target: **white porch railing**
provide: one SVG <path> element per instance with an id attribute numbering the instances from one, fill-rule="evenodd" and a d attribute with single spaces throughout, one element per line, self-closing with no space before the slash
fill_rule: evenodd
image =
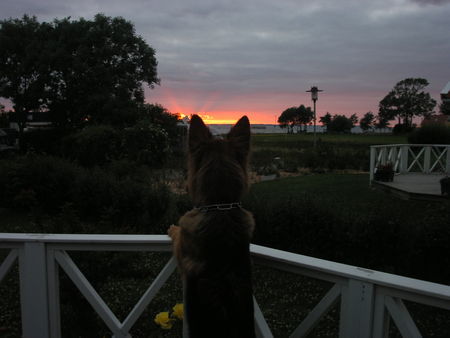
<path id="1" fill-rule="evenodd" d="M 9 249 L 9 253 L 0 266 L 0 283 L 17 260 L 19 265 L 21 307 L 23 336 L 29 338 L 61 337 L 59 299 L 59 267 L 64 270 L 111 331 L 114 337 L 129 337 L 129 331 L 156 294 L 176 268 L 175 260 L 171 258 L 123 322 L 119 321 L 69 256 L 69 251 L 171 251 L 171 241 L 166 235 L 102 235 L 22 234 L 0 233 L 0 248 Z M 365 269 L 268 248 L 252 244 L 251 251 L 255 263 L 263 264 L 274 268 L 331 282 L 334 284 L 324 297 L 300 323 L 290 337 L 305 337 L 319 321 L 336 303 L 340 302 L 340 314 L 339 337 L 372 337 L 379 338 L 388 336 L 389 320 L 393 320 L 403 337 L 422 337 L 402 300 L 406 300 L 439 308 L 450 310 L 450 287 L 433 283 Z M 255 299 L 255 319 L 258 337 L 274 337 Z"/>
<path id="2" fill-rule="evenodd" d="M 380 165 L 384 165 L 388 163 L 392 164 L 395 172 L 402 174 L 410 172 L 416 172 L 428 174 L 436 172 L 450 174 L 450 145 L 410 144 L 395 144 L 393 145 L 374 145 L 370 147 L 370 182 L 374 177 L 375 169 Z"/>

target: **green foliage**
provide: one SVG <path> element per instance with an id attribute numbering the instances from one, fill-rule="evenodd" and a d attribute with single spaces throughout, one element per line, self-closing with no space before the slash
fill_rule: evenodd
<path id="1" fill-rule="evenodd" d="M 154 167 L 162 165 L 170 152 L 169 141 L 168 135 L 166 131 L 157 126 L 143 122 L 141 122 L 133 127 L 125 129 L 122 133 L 123 138 L 122 140 L 121 153 L 140 164 L 146 164 Z"/>
<path id="2" fill-rule="evenodd" d="M 364 114 L 364 115 L 360 120 L 360 126 L 363 131 L 366 131 L 374 127 L 375 116 L 374 115 L 372 112 L 368 112 Z"/>
<path id="3" fill-rule="evenodd" d="M 91 167 L 104 164 L 120 156 L 121 136 L 117 130 L 109 126 L 89 126 L 70 136 L 64 141 L 65 145 L 64 153 L 68 156 L 76 160 L 83 166 Z"/>
<path id="4" fill-rule="evenodd" d="M 434 114 L 433 110 L 436 104 L 435 100 L 431 98 L 430 94 L 425 92 L 424 89 L 429 84 L 427 80 L 422 78 L 407 78 L 397 83 L 394 87 L 379 103 L 379 116 L 382 121 L 387 121 L 395 119 L 403 120 L 403 124 L 408 125 L 412 125 L 412 121 L 413 117 L 418 116 L 426 117 Z"/>
<path id="5" fill-rule="evenodd" d="M 32 155 L 13 160 L 1 160 L 0 165 L 0 208 L 12 208 L 21 212 L 27 212 L 37 217 L 48 215 L 55 218 L 49 221 L 40 218 L 35 220 L 38 227 L 33 231 L 40 231 L 67 232 L 127 232 L 133 229 L 137 232 L 165 232 L 161 227 L 167 221 L 174 222 L 177 218 L 176 203 L 167 186 L 152 179 L 151 173 L 138 167 L 130 173 L 123 173 L 126 168 L 131 169 L 137 165 L 124 161 L 110 166 L 111 170 L 106 170 L 98 168 L 90 169 L 79 167 L 65 160 L 47 156 Z M 96 223 L 95 229 L 86 228 L 85 223 Z"/>
<path id="6" fill-rule="evenodd" d="M 450 126 L 440 123 L 434 123 L 430 122 L 421 126 L 420 128 L 416 128 L 408 137 L 408 142 L 414 144 L 450 144 Z"/>
<path id="7" fill-rule="evenodd" d="M 447 100 L 440 103 L 439 108 L 440 113 L 446 115 L 450 115 L 450 100 Z"/>
<path id="8" fill-rule="evenodd" d="M 347 118 L 345 115 L 334 115 L 331 119 L 327 126 L 327 132 L 344 133 L 350 133 L 351 130 L 354 126 L 354 117 Z"/>
<path id="9" fill-rule="evenodd" d="M 288 133 L 292 133 L 295 126 L 300 127 L 300 131 L 302 126 L 306 132 L 306 126 L 313 120 L 314 114 L 310 107 L 306 107 L 302 105 L 298 107 L 291 107 L 282 112 L 278 119 L 278 122 L 282 128 L 288 127 Z"/>
<path id="10" fill-rule="evenodd" d="M 40 23 L 33 17 L 25 16 L 21 19 L 8 19 L 0 22 L 0 42 L 2 49 L 0 56 L 0 96 L 11 99 L 21 131 L 24 128 L 28 112 L 49 109 L 54 125 L 62 128 L 77 127 L 91 123 L 106 123 L 123 126 L 135 122 L 138 114 L 138 106 L 144 103 L 143 82 L 152 87 L 160 81 L 157 77 L 155 51 L 140 36 L 136 35 L 133 24 L 120 17 L 111 18 L 98 13 L 92 21 L 83 19 L 73 20 L 69 18 Z"/>
<path id="11" fill-rule="evenodd" d="M 142 121 L 132 127 L 121 129 L 116 129 L 110 126 L 103 125 L 86 127 L 80 131 L 67 137 L 64 141 L 64 153 L 66 157 L 74 159 L 83 166 L 90 167 L 107 164 L 115 160 L 124 159 L 130 160 L 140 164 L 144 164 L 153 167 L 160 167 L 165 161 L 169 155 L 171 149 L 167 132 L 159 126 L 150 124 L 146 122 Z"/>
<path id="12" fill-rule="evenodd" d="M 450 231 L 447 226 L 449 204 L 418 201 L 405 201 L 378 191 L 373 191 L 368 185 L 368 175 L 335 175 L 312 175 L 260 183 L 252 187 L 249 195 L 244 202 L 245 206 L 254 213 L 256 222 L 255 243 L 307 255 L 383 271 L 444 283 L 450 282 L 450 274 L 442 271 L 442 267 L 450 264 L 448 256 L 445 251 L 450 242 Z"/>
<path id="13" fill-rule="evenodd" d="M 328 127 L 332 119 L 332 117 L 330 113 L 328 111 L 325 115 L 320 117 L 319 122 L 323 124 L 322 125 L 326 127 L 328 131 Z"/>
<path id="14" fill-rule="evenodd" d="M 412 132 L 416 127 L 416 125 L 414 124 L 412 125 L 408 124 L 404 124 L 398 123 L 400 124 L 396 124 L 392 130 L 393 134 L 398 135 L 404 134 L 408 134 Z"/>
<path id="15" fill-rule="evenodd" d="M 31 17 L 24 15 L 22 19 L 11 19 L 0 21 L 0 44 L 2 48 L 0 55 L 0 96 L 12 100 L 16 118 L 21 132 L 25 126 L 26 119 L 29 111 L 38 110 L 42 108 L 46 103 L 44 95 L 49 72 L 46 66 L 48 62 L 43 52 L 47 37 L 47 25 L 38 23 L 36 17 Z"/>

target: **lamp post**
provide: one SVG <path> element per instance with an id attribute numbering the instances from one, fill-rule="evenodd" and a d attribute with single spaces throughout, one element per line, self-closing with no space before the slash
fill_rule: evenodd
<path id="1" fill-rule="evenodd" d="M 317 86 L 314 86 L 309 90 L 305 92 L 311 92 L 311 98 L 313 102 L 314 112 L 313 121 L 314 125 L 313 130 L 313 144 L 315 149 L 316 147 L 316 102 L 318 99 L 318 92 L 322 92 L 324 90 L 319 90 Z"/>

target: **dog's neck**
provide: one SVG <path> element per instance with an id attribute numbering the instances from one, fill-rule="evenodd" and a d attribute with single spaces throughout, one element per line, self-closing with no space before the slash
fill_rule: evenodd
<path id="1" fill-rule="evenodd" d="M 206 213 L 212 211 L 226 211 L 234 209 L 242 208 L 242 206 L 241 202 L 236 202 L 232 203 L 227 203 L 215 204 L 199 206 L 193 208 L 198 210 L 201 212 Z"/>

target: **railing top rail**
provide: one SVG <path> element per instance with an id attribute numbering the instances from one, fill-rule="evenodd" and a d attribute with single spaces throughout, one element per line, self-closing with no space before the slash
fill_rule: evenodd
<path id="1" fill-rule="evenodd" d="M 146 244 L 152 245 L 153 244 L 165 244 L 170 245 L 172 240 L 166 235 L 150 235 L 128 234 L 53 234 L 31 233 L 0 233 L 0 248 L 2 243 L 36 242 L 48 243 L 69 244 L 133 244 L 137 245 Z"/>
<path id="2" fill-rule="evenodd" d="M 439 298 L 450 302 L 450 286 L 414 279 L 348 265 L 270 248 L 252 244 L 251 249 L 252 255 L 258 258 L 275 262 L 280 265 L 286 265 L 303 269 L 307 269 L 338 277 L 356 279 L 382 286 Z M 115 234 L 111 235 L 101 234 L 42 234 L 34 233 L 30 234 L 16 233 L 0 233 L 0 248 L 5 244 L 17 244 L 27 242 L 38 242 L 51 244 L 76 245 L 124 245 L 139 246 L 146 245 L 150 246 L 155 245 L 171 245 L 171 239 L 166 235 L 121 235 Z"/>
<path id="3" fill-rule="evenodd" d="M 450 144 L 386 144 L 384 145 L 372 145 L 369 147 L 374 148 L 395 147 L 403 146 L 418 147 L 430 146 L 437 147 L 450 147 Z"/>
<path id="4" fill-rule="evenodd" d="M 403 291 L 418 293 L 424 295 L 440 298 L 450 302 L 450 286 L 410 278 L 372 270 L 316 258 L 265 247 L 252 244 L 251 249 L 253 256 L 277 262 L 280 265 L 285 264 L 302 268 L 319 271 L 331 275 L 360 280 L 390 288 L 399 289 Z"/>

